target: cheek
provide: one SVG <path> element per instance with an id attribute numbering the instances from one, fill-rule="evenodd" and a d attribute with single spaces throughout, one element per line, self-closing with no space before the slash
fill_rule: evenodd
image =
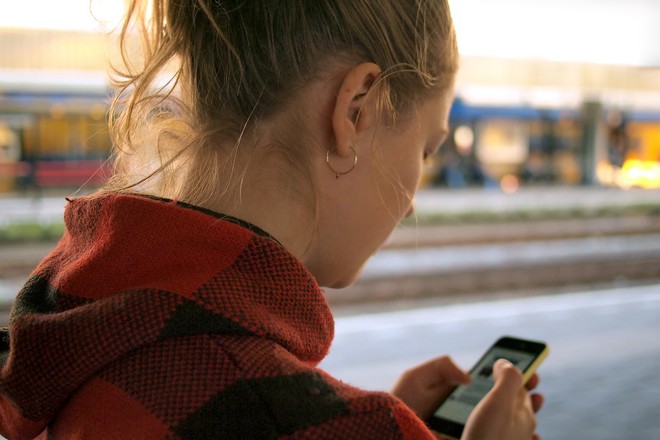
<path id="1" fill-rule="evenodd" d="M 405 157 L 401 157 L 400 161 L 401 165 L 399 173 L 399 177 L 401 185 L 401 188 L 405 194 L 402 195 L 411 200 L 419 185 L 423 169 L 423 161 L 417 156 L 413 154 L 409 154 Z"/>
<path id="2" fill-rule="evenodd" d="M 408 193 L 413 193 L 417 188 L 424 164 L 423 155 L 424 150 L 423 143 L 418 136 L 409 135 L 406 143 L 402 145 L 398 152 L 396 160 L 398 172 L 402 184 Z"/>
<path id="3" fill-rule="evenodd" d="M 421 160 L 413 161 L 408 157 L 401 157 L 395 171 L 381 188 L 381 194 L 387 194 L 387 206 L 395 223 L 400 220 L 410 212 L 414 195 L 418 187 L 422 170 L 422 164 Z"/>

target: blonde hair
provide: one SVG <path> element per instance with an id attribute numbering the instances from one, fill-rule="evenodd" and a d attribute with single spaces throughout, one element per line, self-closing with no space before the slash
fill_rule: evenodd
<path id="1" fill-rule="evenodd" d="M 116 95 L 110 111 L 110 126 L 115 148 L 114 155 L 115 175 L 105 187 L 106 191 L 140 190 L 199 204 L 227 189 L 215 187 L 220 174 L 237 172 L 232 166 L 237 153 L 253 146 L 259 123 L 285 110 L 296 92 L 324 73 L 329 65 L 374 62 L 381 68 L 377 91 L 385 112 L 390 115 L 402 114 L 430 93 L 446 90 L 453 81 L 458 62 L 455 34 L 447 0 L 266 0 L 232 1 L 210 0 L 132 0 L 120 36 L 120 47 L 125 66 L 115 71 Z M 279 153 L 305 173 L 304 145 L 296 145 L 291 125 L 304 125 L 300 115 L 295 122 L 281 126 Z M 141 41 L 141 57 L 136 58 L 130 44 L 137 34 Z"/>

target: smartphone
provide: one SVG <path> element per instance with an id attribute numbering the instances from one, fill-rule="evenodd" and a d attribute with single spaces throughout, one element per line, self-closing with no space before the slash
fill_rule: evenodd
<path id="1" fill-rule="evenodd" d="M 461 437 L 466 422 L 472 410 L 494 385 L 493 374 L 493 365 L 499 359 L 504 358 L 508 360 L 522 371 L 524 384 L 528 381 L 549 352 L 547 345 L 543 342 L 534 341 L 505 336 L 496 341 L 486 352 L 471 370 L 470 375 L 473 382 L 469 385 L 458 385 L 440 405 L 429 420 L 429 426 L 436 431 L 446 436 L 457 439 Z"/>

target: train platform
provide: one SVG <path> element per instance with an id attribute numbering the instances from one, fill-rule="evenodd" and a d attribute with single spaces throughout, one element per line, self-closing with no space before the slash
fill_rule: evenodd
<path id="1" fill-rule="evenodd" d="M 506 289 L 525 290 L 541 286 L 556 286 L 559 278 L 563 284 L 585 284 L 660 279 L 660 191 L 644 190 L 625 191 L 598 187 L 547 187 L 524 189 L 513 194 L 481 189 L 453 190 L 421 190 L 416 200 L 418 226 L 412 218 L 394 232 L 382 250 L 369 261 L 357 283 L 347 289 L 327 290 L 328 299 L 335 305 L 353 308 L 359 303 L 399 302 L 403 299 L 419 300 L 430 297 L 446 297 Z M 53 242 L 21 243 L 0 243 L 0 303 L 10 302 L 29 272 L 53 246 Z M 61 221 L 68 194 L 52 193 L 40 198 L 26 198 L 13 195 L 0 196 L 0 228 L 12 223 L 33 222 L 48 224 Z M 435 215 L 444 218 L 442 225 L 424 223 Z M 640 214 L 634 207 L 644 207 Z"/>
<path id="2" fill-rule="evenodd" d="M 419 217 L 438 215 L 457 218 L 482 215 L 486 217 L 494 215 L 520 214 L 523 218 L 537 212 L 538 216 L 546 215 L 597 214 L 604 211 L 622 209 L 639 206 L 660 208 L 660 190 L 647 190 L 637 189 L 625 190 L 595 186 L 565 187 L 549 186 L 545 187 L 523 188 L 510 194 L 494 189 L 473 188 L 452 190 L 444 189 L 424 189 L 419 191 L 415 199 L 415 207 Z M 75 197 L 74 192 L 52 191 L 38 197 L 15 194 L 0 194 L 0 226 L 21 222 L 32 222 L 45 223 L 61 221 L 66 202 L 65 197 Z"/>
<path id="3" fill-rule="evenodd" d="M 512 193 L 505 193 L 498 189 L 489 189 L 475 188 L 456 190 L 423 190 L 418 193 L 415 200 L 416 210 L 421 214 L 442 212 L 447 214 L 486 213 L 496 214 L 505 213 L 566 213 L 598 213 L 604 210 L 640 206 L 660 206 L 660 190 L 649 190 L 637 189 L 625 190 L 596 186 L 545 186 L 524 188 Z"/>

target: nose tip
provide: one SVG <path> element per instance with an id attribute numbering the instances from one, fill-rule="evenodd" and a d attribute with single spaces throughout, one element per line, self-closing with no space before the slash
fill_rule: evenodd
<path id="1" fill-rule="evenodd" d="M 405 215 L 405 218 L 407 218 L 411 217 L 414 213 L 415 211 L 414 202 L 411 202 L 411 204 L 408 210 Z"/>

